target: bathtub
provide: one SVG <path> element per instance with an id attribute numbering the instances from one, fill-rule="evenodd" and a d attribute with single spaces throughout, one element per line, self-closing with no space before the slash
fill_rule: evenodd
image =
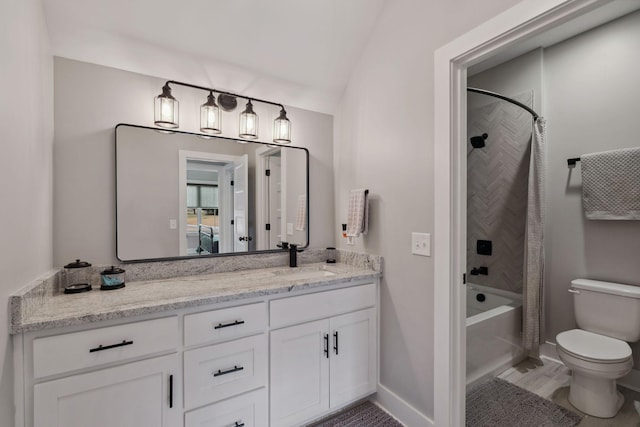
<path id="1" fill-rule="evenodd" d="M 522 325 L 522 296 L 514 293 L 473 284 L 469 284 L 467 288 L 466 349 L 466 371 L 467 384 L 470 384 L 486 376 L 499 373 L 505 369 L 518 363 L 524 358 L 521 335 Z"/>

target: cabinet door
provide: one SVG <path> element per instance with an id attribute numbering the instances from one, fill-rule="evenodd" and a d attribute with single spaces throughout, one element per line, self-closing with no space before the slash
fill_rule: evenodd
<path id="1" fill-rule="evenodd" d="M 376 309 L 372 308 L 335 317 L 330 320 L 331 338 L 330 373 L 330 404 L 331 408 L 337 407 L 376 391 L 377 375 Z"/>
<path id="2" fill-rule="evenodd" d="M 168 427 L 179 426 L 181 422 L 181 399 L 178 391 L 181 380 L 177 375 L 179 371 L 179 360 L 177 355 L 170 355 L 124 365 L 38 384 L 34 388 L 34 425 L 40 427 Z"/>
<path id="3" fill-rule="evenodd" d="M 329 320 L 320 320 L 278 330 L 271 332 L 271 369 L 270 384 L 271 406 L 271 426 L 297 426 L 329 409 L 329 394 L 328 389 L 329 371 L 328 346 Z"/>

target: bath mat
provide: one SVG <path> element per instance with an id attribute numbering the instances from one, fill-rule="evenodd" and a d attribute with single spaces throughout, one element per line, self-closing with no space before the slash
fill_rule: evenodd
<path id="1" fill-rule="evenodd" d="M 528 426 L 535 427 L 572 427 L 576 425 L 582 420 L 581 416 L 550 401 L 499 378 L 494 378 L 471 388 L 467 393 L 466 408 L 466 426 L 471 427 L 524 427 Z"/>
<path id="2" fill-rule="evenodd" d="M 402 424 L 400 423 L 387 413 L 371 402 L 367 401 L 359 405 L 335 415 L 330 418 L 311 425 L 308 427 L 402 427 Z"/>

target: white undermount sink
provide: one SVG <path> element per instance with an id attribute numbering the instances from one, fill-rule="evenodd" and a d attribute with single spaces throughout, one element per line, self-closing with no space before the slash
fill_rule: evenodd
<path id="1" fill-rule="evenodd" d="M 289 280 L 322 278 L 335 276 L 337 273 L 327 270 L 325 266 L 311 266 L 309 267 L 296 267 L 278 270 L 271 272 L 276 276 Z"/>

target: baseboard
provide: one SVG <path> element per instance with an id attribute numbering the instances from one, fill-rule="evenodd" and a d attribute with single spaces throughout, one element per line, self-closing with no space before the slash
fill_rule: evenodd
<path id="1" fill-rule="evenodd" d="M 631 372 L 624 377 L 616 381 L 619 385 L 637 392 L 640 392 L 640 370 L 636 369 L 632 369 Z M 540 348 L 541 357 L 546 358 L 558 363 L 562 363 L 557 356 L 556 345 L 555 343 L 545 342 Z"/>
<path id="2" fill-rule="evenodd" d="M 630 389 L 637 392 L 640 392 L 640 370 L 632 369 L 631 372 L 621 379 L 617 380 L 617 383 L 622 386 Z"/>
<path id="3" fill-rule="evenodd" d="M 431 419 L 420 412 L 393 392 L 381 384 L 378 384 L 377 391 L 373 401 L 407 427 L 432 427 L 436 424 Z"/>
<path id="4" fill-rule="evenodd" d="M 548 341 L 540 345 L 540 355 L 542 358 L 546 358 L 554 362 L 559 363 L 563 363 L 559 360 L 556 348 L 556 344 Z"/>

